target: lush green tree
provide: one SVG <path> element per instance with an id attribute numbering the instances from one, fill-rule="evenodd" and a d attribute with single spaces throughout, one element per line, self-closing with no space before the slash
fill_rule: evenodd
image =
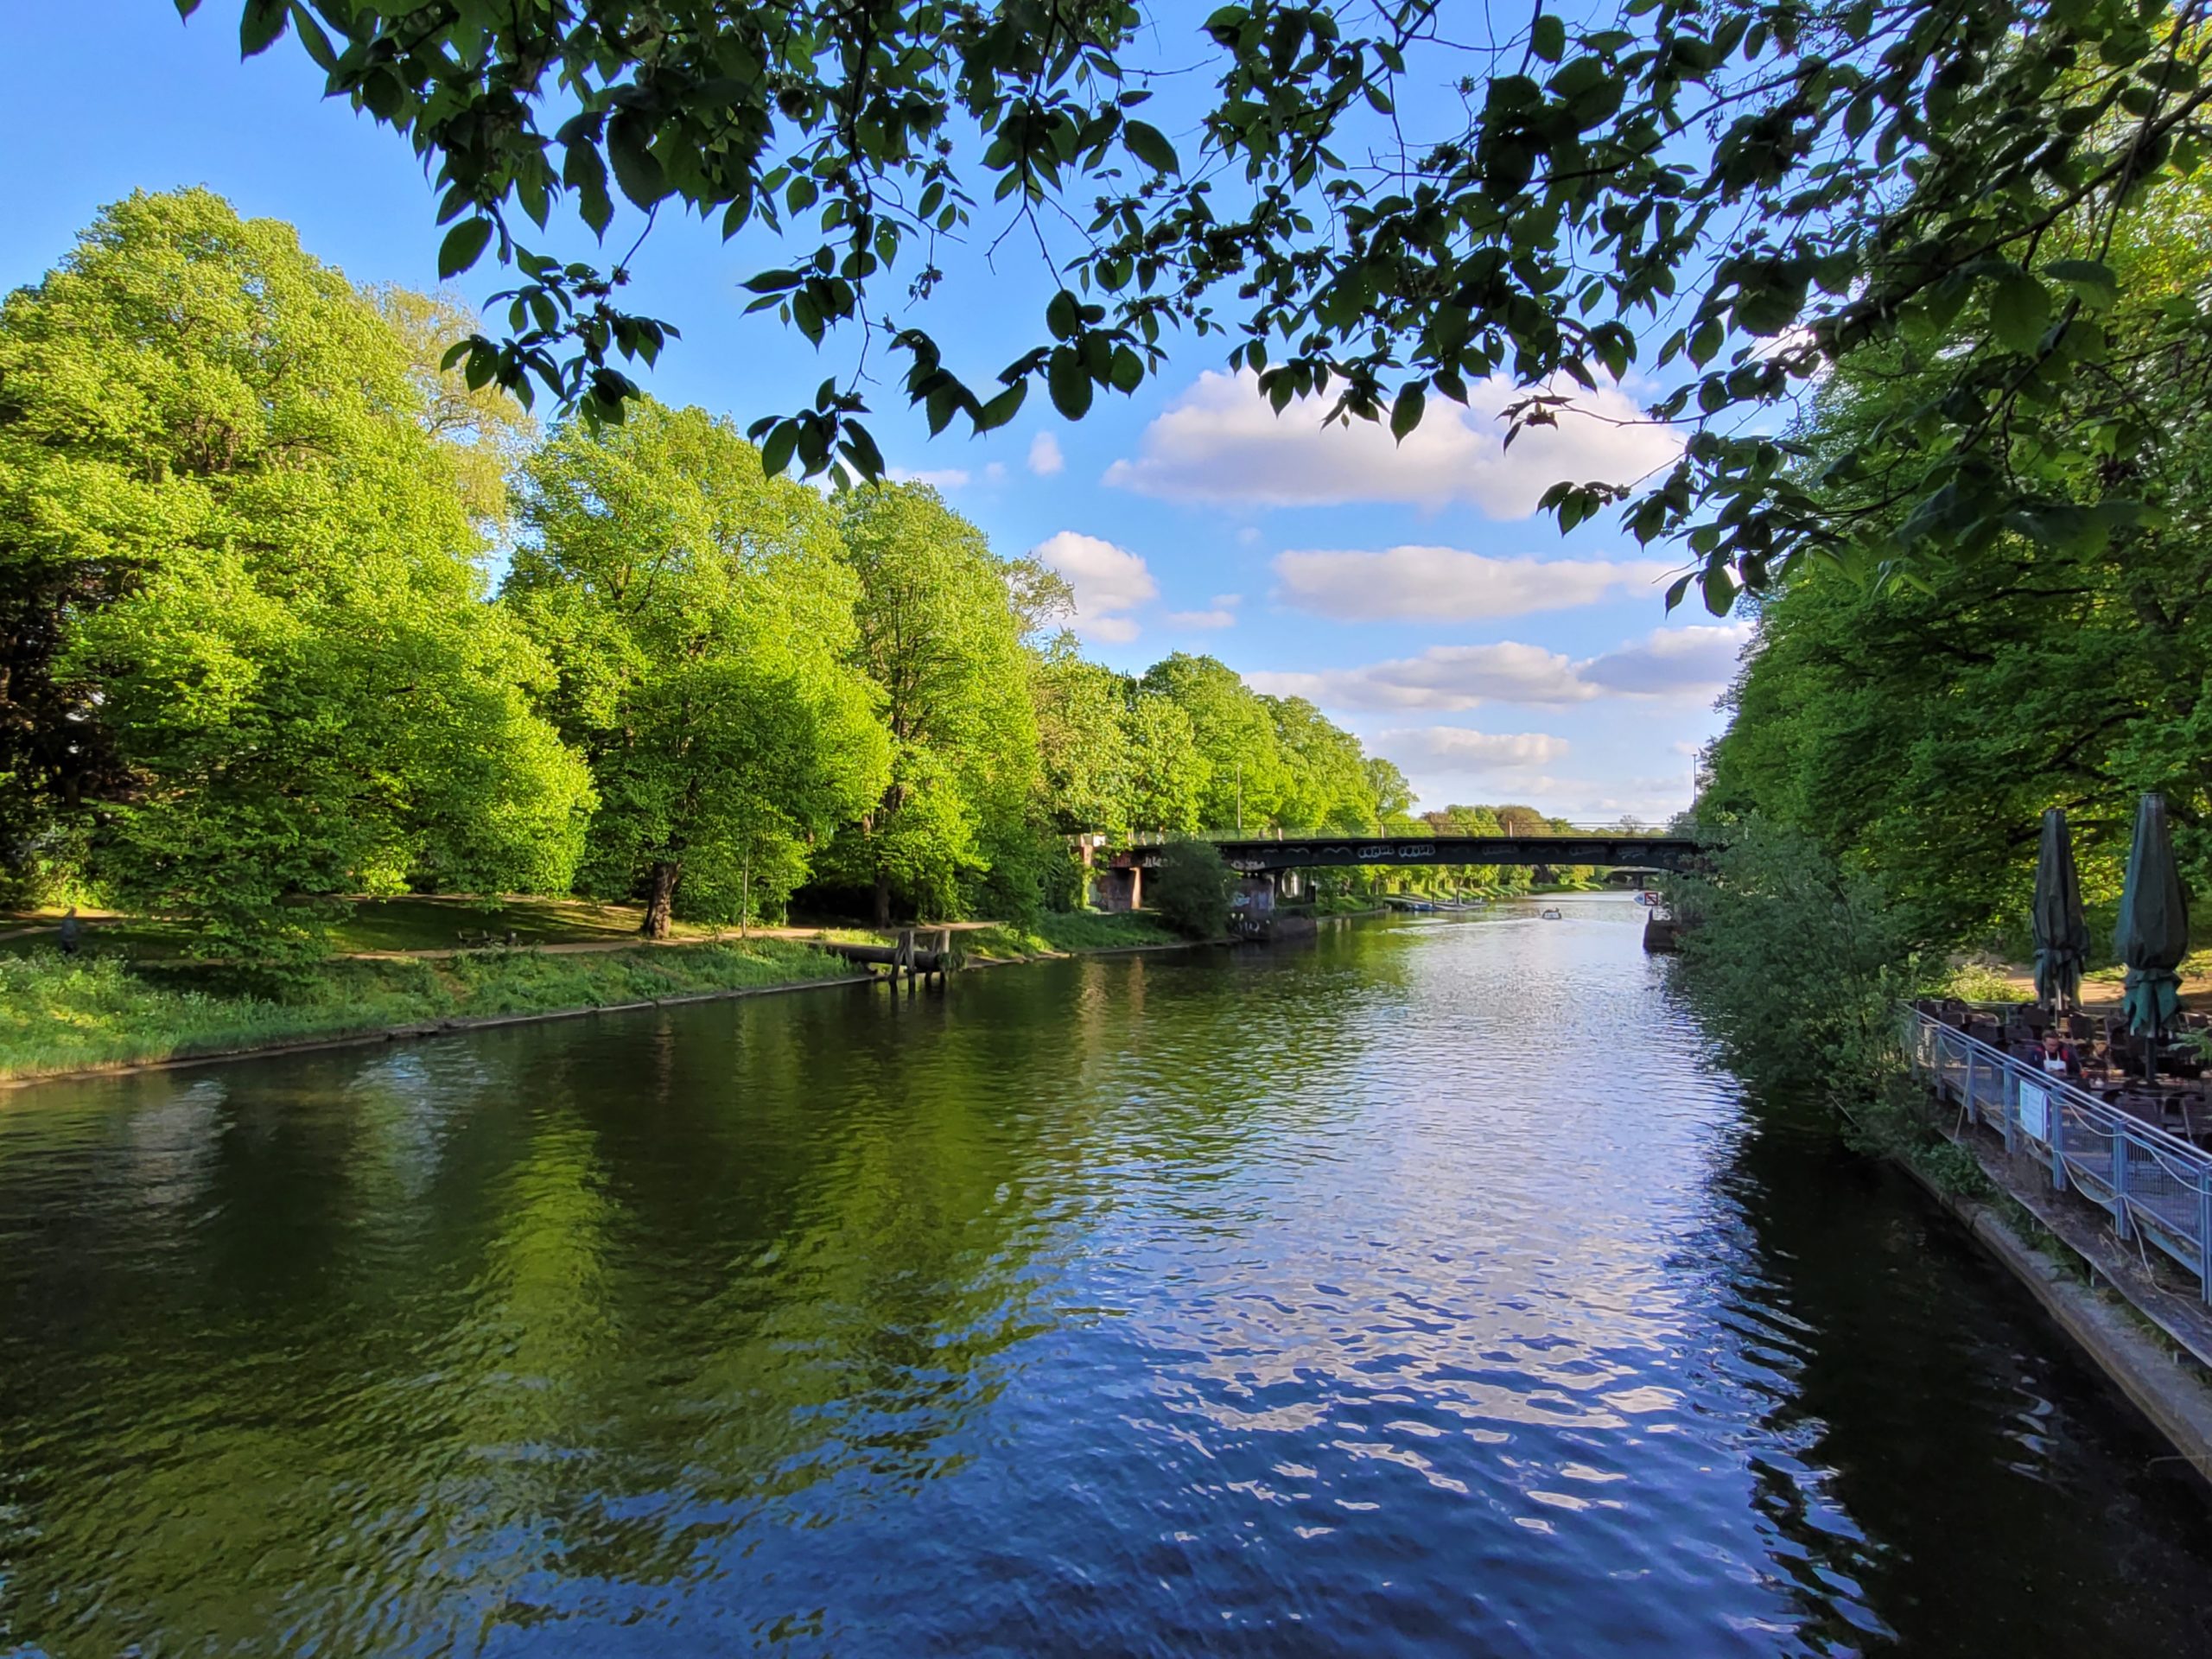
<path id="1" fill-rule="evenodd" d="M 1264 698 L 1272 719 L 1287 780 L 1276 817 L 1281 828 L 1293 831 L 1333 830 L 1351 834 L 1376 834 L 1379 821 L 1363 754 L 1357 738 L 1327 720 L 1305 698 Z"/>
<path id="2" fill-rule="evenodd" d="M 1147 875 L 1147 902 L 1172 928 L 1191 938 L 1210 938 L 1220 936 L 1227 925 L 1236 877 L 1211 842 L 1187 839 L 1173 842 L 1163 851 L 1160 866 Z"/>
<path id="3" fill-rule="evenodd" d="M 505 587 L 505 601 L 557 665 L 559 686 L 547 704 L 563 733 L 588 758 L 600 797 L 581 880 L 594 892 L 645 897 L 645 934 L 664 938 L 679 900 L 690 912 L 726 918 L 777 905 L 808 873 L 807 847 L 866 810 L 885 785 L 888 747 L 873 716 L 873 690 L 850 666 L 859 586 L 842 560 L 835 518 L 814 491 L 763 474 L 757 451 L 723 421 L 644 403 L 619 427 L 569 426 L 529 462 L 524 539 Z"/>
<path id="4" fill-rule="evenodd" d="M 194 191 L 133 197 L 105 211 L 60 266 L 0 309 L 0 845 L 74 837 L 92 877 L 123 901 L 209 915 L 228 933 L 286 931 L 309 913 L 283 901 L 433 882 L 459 890 L 562 886 L 573 862 L 588 791 L 582 768 L 528 706 L 543 661 L 503 613 L 483 602 L 480 548 L 452 449 L 433 437 L 406 342 L 345 278 L 302 253 L 289 226 L 239 218 L 219 197 Z"/>
<path id="5" fill-rule="evenodd" d="M 1418 819 L 1411 813 L 1414 797 L 1411 784 L 1396 764 L 1381 756 L 1366 757 L 1362 763 L 1369 793 L 1373 801 L 1382 833 L 1401 835 L 1417 833 Z"/>
<path id="6" fill-rule="evenodd" d="M 1006 561 L 1001 569 L 1021 640 L 1040 654 L 1056 652 L 1064 655 L 1075 653 L 1078 644 L 1068 626 L 1077 613 L 1073 587 L 1065 576 L 1031 556 Z"/>
<path id="7" fill-rule="evenodd" d="M 2062 435 L 2031 421 L 2012 432 L 2005 464 L 2078 514 L 2082 533 L 2067 533 L 2051 516 L 2022 515 L 1982 558 L 1959 568 L 1939 590 L 1898 582 L 1871 594 L 1846 570 L 1802 567 L 1758 605 L 1758 639 L 1729 698 L 1732 715 L 1699 807 L 1707 821 L 1758 818 L 1878 880 L 1917 938 L 1953 944 L 2024 915 L 2041 810 L 2066 807 L 2092 900 L 2116 893 L 2137 792 L 2164 791 L 2176 814 L 2177 848 L 2196 880 L 2212 880 L 2212 740 L 2202 690 L 2212 681 L 2212 423 L 2204 416 L 2204 376 L 2184 358 L 2144 356 L 2168 327 L 2169 306 L 2212 276 L 2212 225 L 2201 187 L 2177 182 L 2149 195 L 2099 249 L 2121 279 L 2120 296 L 2098 319 L 2113 352 L 2103 378 L 2074 389 L 2056 408 L 2077 421 Z M 1802 482 L 1823 494 L 1827 511 L 1882 535 L 1908 510 L 1879 482 L 1834 464 L 1942 392 L 1948 376 L 1930 362 L 1974 347 L 1974 325 L 1966 320 L 1922 350 L 1863 359 L 1830 378 L 1796 440 L 1808 455 Z M 2094 526 L 2099 501 L 2121 484 L 2158 509 L 2144 523 Z M 2156 442 L 2120 442 L 2108 423 L 2117 401 L 2157 431 Z M 2056 241 L 2078 239 L 2080 226 L 2055 226 Z"/>
<path id="8" fill-rule="evenodd" d="M 452 294 L 425 295 L 390 283 L 368 290 L 381 317 L 404 344 L 416 397 L 417 421 L 442 444 L 456 475 L 456 482 L 471 516 L 489 530 L 504 532 L 512 511 L 512 480 L 540 437 L 537 423 L 517 400 L 493 385 L 473 386 L 442 364 L 455 340 L 467 338 L 481 326 L 476 312 Z"/>
<path id="9" fill-rule="evenodd" d="M 1068 419 L 1158 368 L 1166 329 L 1219 335 L 1276 403 L 1318 391 L 1342 415 L 1413 430 L 1432 397 L 1465 403 L 1493 375 L 1528 390 L 1520 419 L 1548 422 L 1565 392 L 1643 367 L 1669 373 L 1656 410 L 1686 429 L 1682 465 L 1646 486 L 1627 520 L 1645 538 L 1686 532 L 1715 608 L 1810 549 L 1877 565 L 1986 553 L 2012 521 L 2074 507 L 1997 460 L 2023 425 L 2061 432 L 2056 407 L 2113 360 L 2098 315 L 2124 286 L 2102 235 L 2160 177 L 2195 168 L 2212 133 L 2212 35 L 2196 8 L 2128 0 L 2005 0 L 1978 7 L 1887 0 L 1810 12 L 1796 0 L 1666 0 L 1573 18 L 1539 6 L 1498 26 L 1426 0 L 1370 10 L 1293 0 L 1235 0 L 1175 31 L 1127 0 L 976 9 L 800 0 L 771 8 L 638 0 L 498 8 L 240 0 L 242 48 L 255 53 L 291 29 L 337 94 L 406 134 L 435 172 L 448 273 L 495 249 L 523 272 L 505 342 L 476 341 L 470 372 L 613 411 L 633 389 L 614 364 L 658 352 L 667 331 L 615 304 L 626 272 L 561 264 L 521 243 L 564 196 L 603 234 L 621 196 L 783 241 L 782 264 L 748 280 L 758 301 L 817 344 L 842 327 L 887 344 L 932 427 L 1003 425 L 1038 381 Z M 1929 360 L 1940 394 L 1876 435 L 1850 463 L 1895 494 L 1890 535 L 1866 537 L 1786 467 L 1791 448 L 1755 416 L 1797 395 L 1823 367 L 1964 320 L 1974 349 Z M 948 278 L 939 258 L 983 202 L 1014 204 L 1054 280 L 1027 344 L 989 380 L 948 364 L 919 308 Z M 880 468 L 857 374 L 825 378 L 810 408 L 764 423 L 769 461 Z M 2156 352 L 2202 363 L 2210 296 L 2177 304 Z M 1615 494 L 1567 479 L 1552 499 L 1569 526 Z M 2100 496 L 2098 529 L 2132 523 L 2144 503 L 2123 480 Z M 2156 429 L 2117 399 L 2105 424 L 2129 448 Z M 1143 108 L 1159 86 L 1176 89 L 1173 118 Z"/>
<path id="10" fill-rule="evenodd" d="M 1280 748 L 1273 713 L 1267 702 L 1224 664 L 1213 658 L 1178 652 L 1152 666 L 1142 678 L 1145 690 L 1174 702 L 1190 720 L 1194 744 L 1205 767 L 1198 803 L 1200 826 L 1207 830 L 1255 831 L 1275 824 L 1287 803 L 1291 780 Z"/>
<path id="11" fill-rule="evenodd" d="M 849 493 L 841 508 L 843 557 L 858 582 L 853 662 L 880 690 L 880 715 L 890 739 L 890 775 L 873 804 L 837 838 L 832 871 L 872 891 L 876 920 L 887 923 L 899 901 L 929 917 L 952 914 L 972 901 L 1011 914 L 1034 908 L 1048 858 L 1033 816 L 1039 772 L 1038 729 L 1020 630 L 1003 567 L 976 528 L 949 510 L 934 491 L 920 486 L 874 486 Z"/>
<path id="12" fill-rule="evenodd" d="M 1096 831 L 1125 835 L 1131 823 L 1133 759 L 1125 723 L 1126 690 L 1122 676 L 1077 656 L 1071 638 L 1064 635 L 1035 659 L 1032 677 L 1039 747 L 1045 816 L 1054 830 L 1065 836 Z"/>
<path id="13" fill-rule="evenodd" d="M 1039 724 L 1049 817 L 1061 832 L 1103 831 L 1122 836 L 1132 831 L 1185 836 L 1198 828 L 1199 798 L 1208 770 L 1196 747 L 1190 718 L 1176 702 L 1135 680 L 1076 656 L 1072 638 L 1065 637 L 1039 658 L 1037 677 Z"/>
<path id="14" fill-rule="evenodd" d="M 1211 769 L 1198 748 L 1190 716 L 1175 700 L 1138 685 L 1130 687 L 1122 715 L 1128 760 L 1127 815 L 1131 829 L 1155 834 L 1189 835 L 1200 828 L 1201 802 Z"/>

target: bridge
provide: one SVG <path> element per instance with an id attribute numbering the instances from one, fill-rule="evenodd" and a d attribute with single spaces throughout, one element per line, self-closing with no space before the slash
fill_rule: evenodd
<path id="1" fill-rule="evenodd" d="M 1606 866 L 1678 872 L 1700 866 L 1704 852 L 1694 838 L 1618 832 L 1554 833 L 1460 836 L 1313 836 L 1216 840 L 1214 843 L 1229 867 L 1250 874 L 1319 868 L 1404 868 L 1446 866 Z M 1115 868 L 1146 870 L 1160 867 L 1166 847 L 1154 844 L 1113 855 Z"/>

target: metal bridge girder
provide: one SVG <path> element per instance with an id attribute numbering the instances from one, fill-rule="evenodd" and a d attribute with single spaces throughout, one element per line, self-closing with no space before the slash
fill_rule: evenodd
<path id="1" fill-rule="evenodd" d="M 1311 868 L 1412 868 L 1456 865 L 1636 866 L 1668 870 L 1690 869 L 1702 861 L 1702 849 L 1693 838 L 1671 836 L 1553 835 L 1519 836 L 1346 836 L 1222 840 L 1214 843 L 1229 867 L 1248 874 Z M 1166 849 L 1156 845 L 1116 855 L 1116 864 L 1157 868 Z"/>

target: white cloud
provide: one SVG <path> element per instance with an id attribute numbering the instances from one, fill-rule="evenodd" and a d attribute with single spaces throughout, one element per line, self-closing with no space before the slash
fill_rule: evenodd
<path id="1" fill-rule="evenodd" d="M 1439 768 L 1425 773 L 1408 768 L 1408 779 L 1421 810 L 1438 810 L 1455 800 L 1508 798 L 1530 804 L 1547 814 L 1584 823 L 1612 823 L 1625 815 L 1647 824 L 1662 824 L 1689 805 L 1688 778 L 1573 778 L 1502 771 L 1478 783 L 1465 774 Z"/>
<path id="2" fill-rule="evenodd" d="M 916 483 L 939 489 L 957 488 L 967 486 L 970 481 L 970 474 L 963 468 L 916 469 L 893 467 L 887 468 L 887 475 L 891 481 L 898 483 Z"/>
<path id="3" fill-rule="evenodd" d="M 1071 531 L 1061 531 L 1030 550 L 1030 556 L 1067 579 L 1074 592 L 1077 612 L 1077 631 L 1087 638 L 1104 643 L 1126 643 L 1136 637 L 1140 626 L 1128 613 L 1157 597 L 1158 588 L 1142 557 L 1110 542 Z"/>
<path id="4" fill-rule="evenodd" d="M 1213 594 L 1206 607 L 1168 613 L 1163 620 L 1167 626 L 1189 630 L 1220 630 L 1235 626 L 1243 596 L 1235 593 Z"/>
<path id="5" fill-rule="evenodd" d="M 1056 436 L 1049 431 L 1038 433 L 1033 439 L 1028 450 L 1027 464 L 1031 474 L 1042 477 L 1056 475 L 1064 469 L 1065 458 Z"/>
<path id="6" fill-rule="evenodd" d="M 1378 734 L 1370 747 L 1405 766 L 1445 774 L 1477 775 L 1522 771 L 1548 766 L 1569 752 L 1567 740 L 1541 733 L 1491 734 L 1461 727 L 1435 726 L 1385 730 Z"/>
<path id="7" fill-rule="evenodd" d="M 1616 385 L 1579 396 L 1575 409 L 1560 411 L 1556 427 L 1528 429 L 1507 452 L 1500 411 L 1525 394 L 1508 379 L 1495 377 L 1472 388 L 1468 409 L 1432 398 L 1423 423 L 1397 445 L 1380 424 L 1354 420 L 1349 427 L 1324 425 L 1326 397 L 1295 400 L 1278 416 L 1258 390 L 1255 375 L 1208 371 L 1175 404 L 1146 427 L 1137 457 L 1116 461 L 1105 474 L 1106 483 L 1171 499 L 1271 506 L 1374 501 L 1409 503 L 1434 510 L 1456 503 L 1471 504 L 1493 518 L 1525 518 L 1548 486 L 1562 480 L 1629 483 L 1675 460 L 1681 444 L 1674 433 L 1646 423 L 1634 399 Z"/>
<path id="8" fill-rule="evenodd" d="M 983 478 L 986 482 L 995 486 L 1003 482 L 1007 475 L 1007 469 L 1001 462 L 995 461 L 987 464 L 983 470 Z"/>
<path id="9" fill-rule="evenodd" d="M 1602 690 L 1642 696 L 1677 696 L 1695 694 L 1717 695 L 1734 676 L 1741 650 L 1752 636 L 1751 624 L 1696 625 L 1656 630 L 1642 641 L 1608 652 L 1583 665 L 1588 681 Z"/>
<path id="10" fill-rule="evenodd" d="M 1380 551 L 1291 550 L 1277 555 L 1273 563 L 1283 601 L 1314 614 L 1346 620 L 1410 620 L 1450 621 L 1504 618 L 1592 604 L 1610 597 L 1649 589 L 1674 572 L 1675 567 L 1661 561 L 1545 560 L 1524 556 L 1498 558 L 1442 546 L 1403 545 Z"/>
<path id="11" fill-rule="evenodd" d="M 1419 655 L 1352 668 L 1306 672 L 1254 673 L 1247 677 L 1257 689 L 1273 695 L 1303 696 L 1324 707 L 1351 710 L 1466 710 L 1486 702 L 1563 706 L 1608 695 L 1703 701 L 1718 695 L 1733 675 L 1738 655 L 1752 633 L 1749 623 L 1658 629 L 1644 639 L 1579 661 L 1541 647 L 1521 643 L 1431 647 Z"/>
<path id="12" fill-rule="evenodd" d="M 1464 710 L 1485 702 L 1561 704 L 1581 701 L 1595 694 L 1578 678 L 1573 662 L 1567 656 L 1534 645 L 1507 641 L 1495 645 L 1433 647 L 1415 658 L 1390 660 L 1354 668 L 1310 672 L 1251 673 L 1245 677 L 1258 690 L 1274 696 L 1300 696 L 1325 707 L 1363 710 L 1419 709 Z"/>

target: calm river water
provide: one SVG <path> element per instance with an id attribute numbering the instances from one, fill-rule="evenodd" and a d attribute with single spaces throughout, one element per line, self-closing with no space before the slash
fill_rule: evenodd
<path id="1" fill-rule="evenodd" d="M 1840 1150 L 1814 1115 L 1745 1102 L 1640 950 L 1633 907 L 1593 897 L 1555 923 L 1503 907 L 1482 919 L 1344 925 L 1310 947 L 1097 960 L 964 976 L 942 997 L 824 992 L 23 1092 L 0 1103 L 0 1655 L 1320 1654 L 2182 1656 L 2212 1652 L 2212 1503 L 2024 1298 L 1909 1188 Z"/>

